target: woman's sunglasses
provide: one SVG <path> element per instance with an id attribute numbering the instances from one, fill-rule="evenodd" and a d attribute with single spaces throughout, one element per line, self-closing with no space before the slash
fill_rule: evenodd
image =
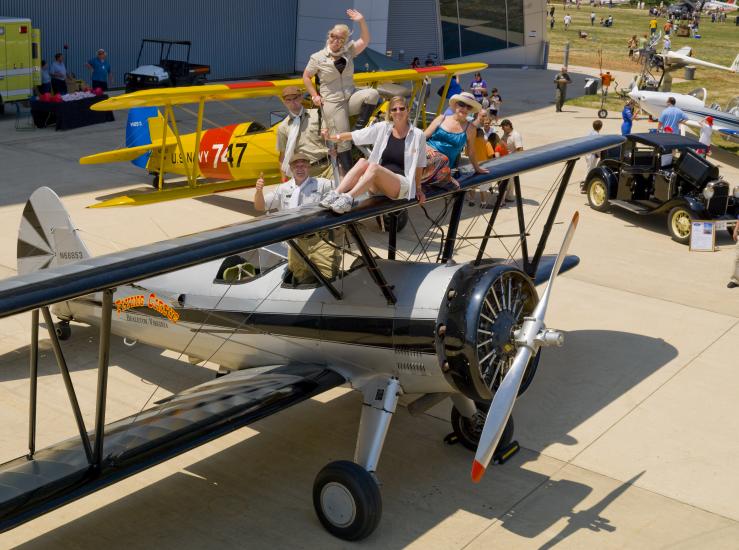
<path id="1" fill-rule="evenodd" d="M 390 108 L 391 112 L 402 112 L 406 111 L 406 107 L 396 107 L 391 109 Z"/>

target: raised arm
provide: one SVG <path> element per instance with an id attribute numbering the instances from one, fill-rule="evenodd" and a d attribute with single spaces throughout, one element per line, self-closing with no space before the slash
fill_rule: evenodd
<path id="1" fill-rule="evenodd" d="M 442 114 L 434 119 L 430 125 L 428 126 L 424 132 L 424 134 L 427 139 L 431 137 L 434 132 L 439 126 L 444 118 Z"/>
<path id="2" fill-rule="evenodd" d="M 346 13 L 351 20 L 359 24 L 360 28 L 360 38 L 354 41 L 354 52 L 355 56 L 359 54 L 370 45 L 370 34 L 368 26 L 364 17 L 359 11 L 352 9 L 348 9 Z"/>

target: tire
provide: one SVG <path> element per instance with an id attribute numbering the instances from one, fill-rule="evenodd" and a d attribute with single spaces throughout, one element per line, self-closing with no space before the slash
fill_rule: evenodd
<path id="1" fill-rule="evenodd" d="M 316 513 L 321 523 L 328 532 L 341 539 L 351 541 L 364 539 L 372 533 L 379 523 L 382 513 L 382 502 L 379 488 L 372 475 L 356 463 L 349 461 L 335 461 L 325 466 L 316 477 L 313 488 L 313 502 Z"/>
<path id="2" fill-rule="evenodd" d="M 677 242 L 685 245 L 689 244 L 691 231 L 690 224 L 694 217 L 693 211 L 684 206 L 679 206 L 670 210 L 667 220 L 667 225 L 668 231 L 672 239 Z"/>
<path id="3" fill-rule="evenodd" d="M 390 226 L 391 220 L 391 216 L 397 216 L 397 233 L 401 232 L 407 224 L 409 219 L 407 210 L 401 210 L 401 211 L 383 215 L 383 221 L 384 227 L 388 230 Z"/>
<path id="4" fill-rule="evenodd" d="M 602 176 L 594 176 L 587 182 L 586 191 L 589 206 L 595 210 L 601 212 L 605 212 L 609 209 L 610 203 L 608 195 L 608 187 Z"/>
<path id="5" fill-rule="evenodd" d="M 608 114 L 608 111 L 605 109 L 600 109 L 597 114 L 598 114 L 598 118 L 603 119 L 607 118 Z"/>
<path id="6" fill-rule="evenodd" d="M 462 416 L 456 407 L 452 407 L 451 420 L 453 431 L 462 445 L 473 452 L 477 450 L 478 445 L 485 419 L 490 405 L 477 403 L 477 407 L 476 418 L 471 420 Z M 514 424 L 512 414 L 508 420 L 505 428 L 496 449 L 503 448 L 509 445 L 513 439 L 514 429 Z"/>
<path id="7" fill-rule="evenodd" d="M 55 326 L 55 332 L 59 340 L 62 341 L 68 340 L 71 336 L 71 328 L 68 321 L 59 321 Z"/>

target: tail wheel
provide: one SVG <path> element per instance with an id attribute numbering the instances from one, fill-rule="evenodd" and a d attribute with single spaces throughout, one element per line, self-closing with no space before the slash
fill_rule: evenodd
<path id="1" fill-rule="evenodd" d="M 597 114 L 600 119 L 604 119 L 607 118 L 608 114 L 608 111 L 605 109 L 600 109 Z"/>
<path id="2" fill-rule="evenodd" d="M 602 177 L 598 176 L 594 176 L 588 183 L 586 188 L 588 203 L 594 210 L 602 212 L 607 211 L 609 207 L 608 187 Z"/>
<path id="3" fill-rule="evenodd" d="M 514 334 L 521 326 L 525 317 L 532 313 L 538 301 L 536 291 L 530 279 L 519 270 L 510 270 L 502 273 L 490 286 L 484 298 L 477 331 L 477 356 L 483 379 L 494 394 L 511 366 L 517 351 Z M 526 382 L 522 384 L 519 394 L 527 388 L 535 371 L 538 360 L 538 356 L 530 361 L 524 376 Z"/>
<path id="4" fill-rule="evenodd" d="M 683 244 L 688 244 L 690 240 L 691 230 L 691 226 L 693 219 L 693 214 L 688 208 L 681 206 L 672 209 L 669 213 L 667 223 L 669 233 L 672 239 L 677 242 Z"/>
<path id="5" fill-rule="evenodd" d="M 358 464 L 348 461 L 335 461 L 325 466 L 316 477 L 313 488 L 313 501 L 316 514 L 326 530 L 333 535 L 344 540 L 353 541 L 365 538 L 371 534 L 379 523 L 382 513 L 382 503 L 379 488 L 373 476 Z"/>
<path id="6" fill-rule="evenodd" d="M 68 340 L 71 336 L 71 329 L 70 325 L 68 321 L 59 321 L 55 326 L 55 332 L 59 340 L 63 341 Z"/>

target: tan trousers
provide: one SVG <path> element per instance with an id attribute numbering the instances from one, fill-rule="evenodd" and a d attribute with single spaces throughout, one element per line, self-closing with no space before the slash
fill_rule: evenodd
<path id="1" fill-rule="evenodd" d="M 739 285 L 739 239 L 735 245 L 735 261 L 732 275 L 730 280 L 735 283 Z"/>
<path id="2" fill-rule="evenodd" d="M 341 133 L 351 131 L 349 117 L 358 115 L 361 109 L 362 105 L 366 103 L 376 105 L 379 101 L 380 97 L 378 91 L 373 88 L 357 89 L 349 98 L 348 101 L 333 103 L 326 101 L 323 106 L 323 111 L 324 117 L 323 126 L 328 128 L 330 133 Z M 339 143 L 337 148 L 339 152 L 351 150 L 351 142 L 345 141 Z"/>
<path id="3" fill-rule="evenodd" d="M 318 268 L 323 275 L 329 279 L 333 279 L 337 274 L 340 263 L 340 255 L 339 250 L 327 243 L 324 239 L 329 240 L 328 232 L 322 232 L 294 239 L 298 246 L 305 252 L 308 257 Z M 294 281 L 298 284 L 315 282 L 316 280 L 312 272 L 297 253 L 291 248 L 288 249 L 288 267 L 292 273 Z"/>

